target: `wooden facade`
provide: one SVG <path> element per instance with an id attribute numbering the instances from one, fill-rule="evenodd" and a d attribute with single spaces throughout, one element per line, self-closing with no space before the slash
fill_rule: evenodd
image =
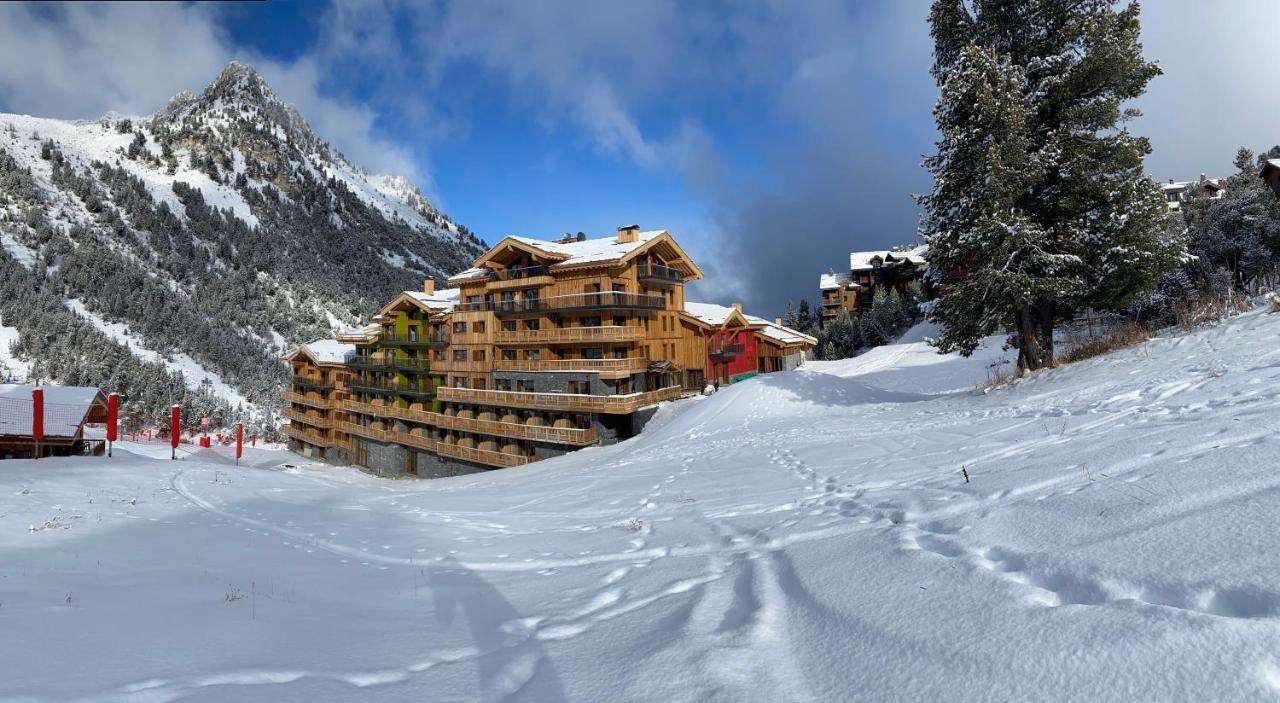
<path id="1" fill-rule="evenodd" d="M 407 291 L 386 305 L 367 327 L 332 340 L 332 345 L 349 345 L 349 354 L 333 346 L 325 364 L 307 345 L 289 355 L 295 382 L 286 396 L 296 449 L 321 459 L 356 464 L 387 475 L 445 476 L 492 467 L 516 466 L 590 445 L 626 439 L 640 429 L 655 404 L 703 389 L 711 363 L 739 344 L 687 315 L 684 285 L 703 274 L 667 231 L 642 232 L 630 225 L 608 239 L 569 238 L 553 241 L 506 237 L 476 261 L 474 267 L 449 279 L 451 288 L 437 292 L 433 281 L 425 281 L 423 291 Z M 743 319 L 750 350 L 740 354 L 753 373 L 761 368 L 752 326 Z"/>

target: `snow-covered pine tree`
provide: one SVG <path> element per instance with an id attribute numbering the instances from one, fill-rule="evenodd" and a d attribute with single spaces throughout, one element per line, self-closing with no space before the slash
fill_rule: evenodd
<path id="1" fill-rule="evenodd" d="M 1160 68 L 1141 57 L 1138 2 L 1120 8 L 1109 0 L 1044 0 L 1034 3 L 1012 3 L 1002 0 L 935 0 L 930 18 L 935 47 L 934 77 L 944 89 L 936 114 L 942 138 L 938 155 L 925 162 L 936 178 L 934 192 L 923 199 L 925 237 L 937 242 L 930 253 L 933 277 L 946 285 L 932 314 L 937 321 L 960 324 L 942 335 L 943 348 L 971 350 L 980 335 L 1010 324 L 1017 328 L 1024 370 L 1053 364 L 1053 327 L 1080 308 L 1119 309 L 1156 284 L 1184 253 L 1184 243 L 1167 237 L 1162 199 L 1156 185 L 1142 173 L 1142 159 L 1151 150 L 1146 139 L 1130 134 L 1123 125 L 1138 113 L 1123 104 L 1141 95 Z M 1000 197 L 999 207 L 974 204 L 978 193 Z M 979 164 L 962 164 L 958 153 L 981 153 Z M 985 105 L 957 103 L 965 93 Z M 1001 285 L 997 291 L 974 288 L 984 283 Z M 977 250 L 968 252 L 946 251 L 948 245 Z M 961 277 L 977 280 L 960 288 Z M 1014 183 L 996 184 L 996 179 L 1012 178 Z M 956 226 L 979 229 L 949 231 Z"/>
<path id="2" fill-rule="evenodd" d="M 922 232 L 930 248 L 930 273 L 939 279 L 941 292 L 929 310 L 929 318 L 943 327 L 936 342 L 941 350 L 970 354 L 984 337 L 1012 322 L 1019 336 L 1019 368 L 1034 369 L 1047 363 L 1032 317 L 1038 299 L 1057 296 L 1079 283 L 1059 258 L 1047 253 L 1047 234 L 1019 209 L 1019 201 L 1033 184 L 1038 168 L 1030 143 L 1030 106 L 1024 95 L 1025 75 L 1022 69 L 997 56 L 993 50 L 971 45 L 962 49 L 944 84 L 934 113 L 939 129 L 938 153 L 924 162 L 934 177 L 934 192 L 919 199 L 923 207 Z"/>

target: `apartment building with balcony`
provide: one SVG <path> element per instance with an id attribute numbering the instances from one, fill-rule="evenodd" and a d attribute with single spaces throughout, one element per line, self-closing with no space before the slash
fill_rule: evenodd
<path id="1" fill-rule="evenodd" d="M 628 226 L 607 238 L 568 237 L 554 241 L 505 237 L 438 292 L 430 279 L 421 291 L 406 291 L 382 308 L 368 326 L 339 335 L 338 343 L 351 345 L 340 390 L 332 399 L 331 450 L 315 456 L 358 465 L 381 475 L 447 476 L 525 464 L 591 445 L 618 441 L 638 433 L 659 403 L 702 390 L 711 358 L 745 357 L 756 370 L 763 366 L 753 337 L 749 353 L 735 354 L 735 338 L 710 330 L 687 312 L 683 285 L 703 274 L 669 233 Z M 294 363 L 295 377 L 312 373 L 306 364 Z M 770 349 L 797 348 L 778 339 Z"/>
<path id="2" fill-rule="evenodd" d="M 928 245 L 886 250 L 851 252 L 848 272 L 836 272 L 833 268 L 820 275 L 821 317 L 822 325 L 834 318 L 842 308 L 855 315 L 869 309 L 878 291 L 896 290 L 903 294 L 911 283 L 922 280 L 927 261 Z"/>
<path id="3" fill-rule="evenodd" d="M 287 352 L 284 357 L 291 367 L 290 385 L 282 394 L 285 404 L 280 414 L 290 422 L 281 427 L 291 450 L 306 457 L 334 463 L 347 463 L 347 443 L 338 426 L 342 417 L 338 408 L 340 401 L 347 394 L 348 362 L 354 355 L 355 347 L 332 339 L 322 339 L 301 345 Z"/>

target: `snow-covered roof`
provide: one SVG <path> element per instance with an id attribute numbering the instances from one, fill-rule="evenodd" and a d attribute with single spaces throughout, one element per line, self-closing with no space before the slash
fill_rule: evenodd
<path id="1" fill-rule="evenodd" d="M 841 288 L 849 285 L 851 278 L 849 274 L 845 273 L 825 273 L 820 275 L 820 290 L 832 290 Z"/>
<path id="2" fill-rule="evenodd" d="M 714 304 L 685 301 L 684 313 L 704 323 L 716 326 L 723 325 L 736 308 Z"/>
<path id="3" fill-rule="evenodd" d="M 893 257 L 905 259 L 915 264 L 922 265 L 926 264 L 929 247 L 927 244 L 922 244 L 908 250 L 900 252 L 894 252 Z"/>
<path id="4" fill-rule="evenodd" d="M 1270 168 L 1275 168 L 1280 169 L 1280 159 L 1268 159 L 1264 161 L 1261 170 L 1264 172 Z"/>
<path id="5" fill-rule="evenodd" d="M 759 327 L 758 331 L 765 336 L 785 344 L 790 344 L 806 342 L 810 344 L 816 344 L 816 339 L 793 329 L 753 315 L 744 315 L 751 325 Z"/>
<path id="6" fill-rule="evenodd" d="M 1165 192 L 1180 191 L 1184 190 L 1195 183 L 1191 181 L 1169 181 L 1161 184 L 1161 190 Z"/>
<path id="7" fill-rule="evenodd" d="M 566 242 L 555 242 L 515 236 L 509 238 L 549 254 L 568 257 L 557 263 L 565 266 L 622 259 L 628 254 L 643 246 L 649 241 L 665 233 L 665 229 L 639 233 L 633 241 L 620 244 L 615 236 Z"/>
<path id="8" fill-rule="evenodd" d="M 850 271 L 868 270 L 873 269 L 872 260 L 878 257 L 881 261 L 891 253 L 889 250 L 854 252 L 850 254 Z"/>
<path id="9" fill-rule="evenodd" d="M 75 437 L 91 409 L 101 398 L 101 391 L 95 387 L 55 386 L 40 386 L 43 390 L 44 403 L 43 420 L 43 433 L 52 437 Z M 38 386 L 23 384 L 0 384 L 0 435 L 32 435 L 32 390 Z"/>
<path id="10" fill-rule="evenodd" d="M 335 339 L 318 339 L 298 346 L 286 353 L 285 358 L 291 358 L 300 352 L 305 354 L 317 364 L 343 364 L 355 353 L 355 345 L 343 343 Z"/>
<path id="11" fill-rule="evenodd" d="M 459 301 L 461 293 L 460 288 L 455 287 L 438 290 L 433 294 L 428 294 L 422 291 L 404 291 L 404 294 L 412 298 L 424 306 L 449 310 Z"/>

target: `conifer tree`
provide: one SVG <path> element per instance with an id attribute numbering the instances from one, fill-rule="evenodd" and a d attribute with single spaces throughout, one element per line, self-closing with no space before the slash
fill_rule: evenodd
<path id="1" fill-rule="evenodd" d="M 925 161 L 935 180 L 934 191 L 923 198 L 922 230 L 930 245 L 931 274 L 942 290 L 929 316 L 944 326 L 940 347 L 970 353 L 982 336 L 1011 325 L 1017 332 L 1020 368 L 1033 370 L 1053 363 L 1053 328 L 1080 308 L 1119 309 L 1155 285 L 1183 254 L 1183 242 L 1168 236 L 1163 198 L 1141 169 L 1150 143 L 1124 129 L 1125 122 L 1138 114 L 1123 103 L 1141 95 L 1160 69 L 1141 55 L 1138 3 L 1118 8 L 1109 0 L 1044 0 L 1015 4 L 1004 0 L 935 0 L 930 18 L 935 47 L 934 77 L 943 88 L 935 114 L 942 135 L 936 155 Z"/>

